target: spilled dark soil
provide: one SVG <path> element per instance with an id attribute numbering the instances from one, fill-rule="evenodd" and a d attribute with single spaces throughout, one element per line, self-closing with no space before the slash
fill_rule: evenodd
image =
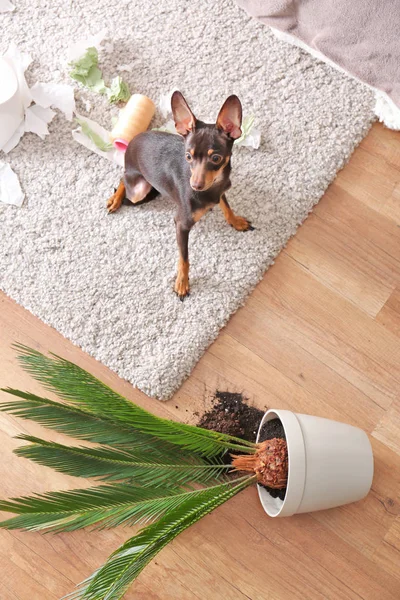
<path id="1" fill-rule="evenodd" d="M 206 429 L 212 430 L 242 438 L 248 441 L 255 442 L 257 433 L 264 411 L 247 404 L 247 399 L 240 393 L 216 391 L 214 399 L 214 404 L 212 408 L 202 415 L 197 425 Z"/>

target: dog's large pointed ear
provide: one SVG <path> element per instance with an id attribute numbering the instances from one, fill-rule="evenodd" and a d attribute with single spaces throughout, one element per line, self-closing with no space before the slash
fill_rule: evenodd
<path id="1" fill-rule="evenodd" d="M 185 136 L 190 132 L 194 131 L 196 124 L 196 119 L 183 96 L 180 91 L 175 91 L 172 96 L 171 101 L 171 107 L 175 123 L 175 127 L 177 132 L 182 135 Z"/>
<path id="2" fill-rule="evenodd" d="M 242 134 L 241 128 L 242 118 L 242 107 L 239 99 L 236 95 L 232 95 L 227 98 L 222 107 L 217 118 L 216 127 L 226 133 L 230 138 L 235 139 L 239 138 Z"/>

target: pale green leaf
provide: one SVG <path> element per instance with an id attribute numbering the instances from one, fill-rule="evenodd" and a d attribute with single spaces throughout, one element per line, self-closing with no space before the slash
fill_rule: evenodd
<path id="1" fill-rule="evenodd" d="M 68 64 L 71 68 L 69 75 L 74 79 L 90 89 L 102 93 L 106 93 L 106 87 L 104 84 L 102 73 L 98 66 L 98 52 L 95 46 L 87 49 L 86 53 L 79 59 Z"/>
<path id="2" fill-rule="evenodd" d="M 130 97 L 130 93 L 128 85 L 124 82 L 120 76 L 116 76 L 118 77 L 113 78 L 111 82 L 110 88 L 106 89 L 107 96 L 110 103 L 124 102 L 128 101 Z"/>

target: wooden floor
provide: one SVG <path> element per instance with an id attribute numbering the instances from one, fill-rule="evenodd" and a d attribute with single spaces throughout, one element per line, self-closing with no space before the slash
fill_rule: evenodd
<path id="1" fill-rule="evenodd" d="M 152 412 L 176 419 L 192 420 L 195 412 L 201 411 L 215 388 L 244 392 L 256 406 L 285 408 L 345 421 L 363 428 L 370 434 L 375 457 L 375 475 L 371 494 L 360 503 L 333 510 L 283 519 L 270 519 L 261 511 L 255 489 L 248 489 L 177 538 L 145 570 L 125 598 L 139 600 L 293 600 L 340 599 L 400 600 L 400 135 L 375 125 L 350 161 L 252 295 L 200 361 L 189 379 L 171 401 L 164 404 L 147 398 L 6 297 L 0 296 L 0 384 L 40 392 L 40 388 L 18 368 L 10 344 L 16 340 L 44 351 L 50 350 L 73 360 Z M 0 600 L 57 600 L 95 569 L 130 533 L 126 530 L 50 535 L 0 531 Z M 43 432 L 40 427 L 1 414 L 0 421 L 0 493 L 2 497 L 80 486 L 85 481 L 67 477 L 14 456 L 12 451 L 19 443 L 11 438 L 20 431 Z"/>

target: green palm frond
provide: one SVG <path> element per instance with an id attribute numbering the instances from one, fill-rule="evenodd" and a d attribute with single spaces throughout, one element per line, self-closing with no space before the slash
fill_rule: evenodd
<path id="1" fill-rule="evenodd" d="M 49 358 L 36 351 L 21 345 L 16 345 L 20 360 L 25 370 L 30 373 L 47 388 L 57 393 L 62 399 L 72 402 L 101 417 L 107 417 L 114 423 L 129 426 L 140 432 L 146 433 L 207 457 L 217 456 L 229 450 L 251 453 L 255 452 L 255 444 L 235 437 L 156 417 L 128 400 L 73 363 L 55 355 Z"/>
<path id="2" fill-rule="evenodd" d="M 145 523 L 158 519 L 169 512 L 188 502 L 193 503 L 202 501 L 211 494 L 216 496 L 235 485 L 233 481 L 228 483 L 191 491 L 183 491 L 176 487 L 175 491 L 146 488 L 123 484 L 106 485 L 88 489 L 49 493 L 18 498 L 7 501 L 0 501 L 0 510 L 19 514 L 0 523 L 0 527 L 7 529 L 17 529 L 22 528 L 32 531 L 51 531 L 55 532 L 70 531 L 90 526 L 105 528 L 115 527 L 123 524 L 130 526 L 139 523 Z"/>
<path id="3" fill-rule="evenodd" d="M 14 453 L 60 472 L 79 477 L 94 477 L 106 480 L 132 480 L 136 485 L 160 487 L 181 486 L 187 484 L 200 483 L 204 484 L 217 479 L 233 467 L 229 465 L 217 463 L 210 463 L 199 457 L 190 457 L 181 456 L 172 460 L 167 457 L 161 458 L 152 456 L 151 452 L 138 448 L 131 450 L 125 450 L 102 446 L 97 448 L 77 447 L 72 447 L 53 442 L 49 442 L 33 436 L 21 435 L 17 438 L 33 443 L 17 448 Z"/>
<path id="4" fill-rule="evenodd" d="M 104 565 L 85 581 L 81 585 L 78 589 L 67 597 L 73 600 L 119 600 L 130 585 L 143 569 L 155 556 L 161 550 L 180 533 L 255 481 L 255 477 L 251 476 L 237 480 L 235 485 L 228 483 L 203 490 L 196 496 L 190 496 L 179 506 L 171 510 L 155 523 L 148 526 L 128 541 L 113 554 Z"/>
<path id="5" fill-rule="evenodd" d="M 161 459 L 168 458 L 178 460 L 185 456 L 198 457 L 192 452 L 186 450 L 184 454 L 181 448 L 164 440 L 160 440 L 153 435 L 143 433 L 127 425 L 112 422 L 108 417 L 96 415 L 85 409 L 48 399 L 26 392 L 10 388 L 0 388 L 0 390 L 24 400 L 12 400 L 0 403 L 0 411 L 8 413 L 18 417 L 32 420 L 44 426 L 54 430 L 86 441 L 93 442 L 124 449 L 132 448 L 139 449 Z"/>
<path id="6" fill-rule="evenodd" d="M 157 440 L 154 436 L 139 432 L 133 428 L 119 423 L 114 423 L 107 417 L 96 415 L 82 408 L 55 401 L 22 391 L 10 388 L 1 388 L 5 392 L 24 400 L 12 400 L 0 403 L 0 410 L 21 418 L 32 420 L 46 427 L 82 440 L 119 447 L 133 446 L 148 450 L 160 456 L 171 455 L 177 456 L 177 447 L 164 441 Z"/>
<path id="7" fill-rule="evenodd" d="M 223 455 L 229 452 L 252 454 L 257 450 L 256 444 L 235 437 L 156 417 L 126 399 L 74 364 L 54 355 L 47 357 L 24 346 L 17 346 L 22 366 L 47 388 L 60 396 L 60 402 L 10 388 L 3 390 L 15 398 L 0 404 L 0 410 L 38 423 L 54 430 L 98 445 L 94 447 L 80 446 L 72 447 L 23 434 L 18 438 L 30 443 L 15 450 L 18 455 L 61 472 L 80 477 L 94 477 L 110 483 L 87 489 L 55 492 L 0 501 L 0 510 L 16 514 L 0 524 L 2 528 L 61 532 L 89 526 L 99 528 L 151 523 L 114 553 L 103 566 L 84 582 L 71 596 L 74 600 L 119 600 L 132 582 L 155 555 L 181 532 L 256 480 L 252 474 L 239 479 L 228 478 L 227 473 L 232 467 L 223 462 Z"/>

